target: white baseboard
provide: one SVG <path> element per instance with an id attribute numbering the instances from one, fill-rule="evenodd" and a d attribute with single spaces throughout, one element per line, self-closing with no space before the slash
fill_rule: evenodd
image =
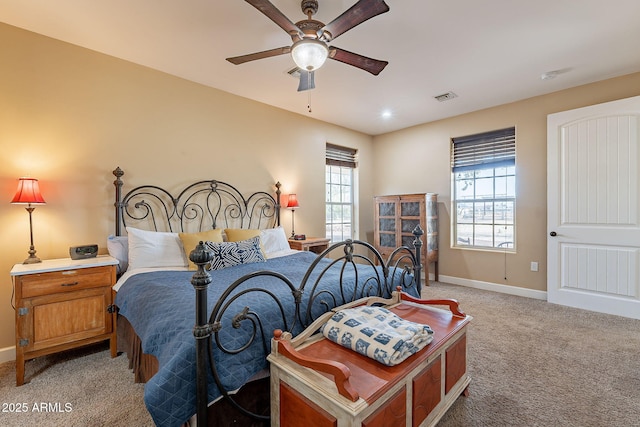
<path id="1" fill-rule="evenodd" d="M 502 293 L 525 297 L 547 301 L 547 292 L 514 286 L 493 283 L 455 277 L 451 276 L 447 276 L 440 274 L 439 279 L 440 282 L 448 283 L 463 286 Z"/>
<path id="2" fill-rule="evenodd" d="M 16 351 L 14 346 L 10 346 L 12 347 L 1 348 L 0 351 L 0 363 L 6 363 L 4 362 L 14 361 L 16 358 Z"/>

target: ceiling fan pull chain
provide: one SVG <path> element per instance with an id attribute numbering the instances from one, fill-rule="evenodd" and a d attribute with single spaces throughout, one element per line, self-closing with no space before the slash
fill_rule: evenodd
<path id="1" fill-rule="evenodd" d="M 308 112 L 310 113 L 312 112 L 311 105 L 311 91 L 307 91 L 308 97 L 308 104 L 307 109 L 308 107 Z"/>

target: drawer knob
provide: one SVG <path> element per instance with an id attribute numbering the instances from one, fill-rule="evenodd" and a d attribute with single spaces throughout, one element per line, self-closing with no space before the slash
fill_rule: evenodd
<path id="1" fill-rule="evenodd" d="M 75 281 L 77 282 L 68 283 L 64 283 L 60 286 L 67 287 L 78 285 L 79 282 Z"/>

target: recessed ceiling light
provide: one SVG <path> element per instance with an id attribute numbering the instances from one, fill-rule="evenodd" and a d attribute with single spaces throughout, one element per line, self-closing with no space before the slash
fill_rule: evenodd
<path id="1" fill-rule="evenodd" d="M 381 117 L 384 119 L 388 119 L 392 117 L 392 112 L 389 110 L 384 110 L 383 112 L 382 110 Z"/>

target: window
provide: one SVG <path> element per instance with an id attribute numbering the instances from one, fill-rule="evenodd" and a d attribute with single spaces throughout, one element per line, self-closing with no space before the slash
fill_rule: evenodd
<path id="1" fill-rule="evenodd" d="M 339 146 L 326 144 L 326 176 L 325 180 L 326 190 L 326 237 L 335 242 L 354 238 L 354 204 L 355 196 L 354 173 L 356 166 L 356 158 L 357 150 Z"/>
<path id="2" fill-rule="evenodd" d="M 451 159 L 453 182 L 453 237 L 455 247 L 494 248 L 509 250 L 515 249 L 515 145 L 515 127 L 491 132 L 452 139 Z"/>

